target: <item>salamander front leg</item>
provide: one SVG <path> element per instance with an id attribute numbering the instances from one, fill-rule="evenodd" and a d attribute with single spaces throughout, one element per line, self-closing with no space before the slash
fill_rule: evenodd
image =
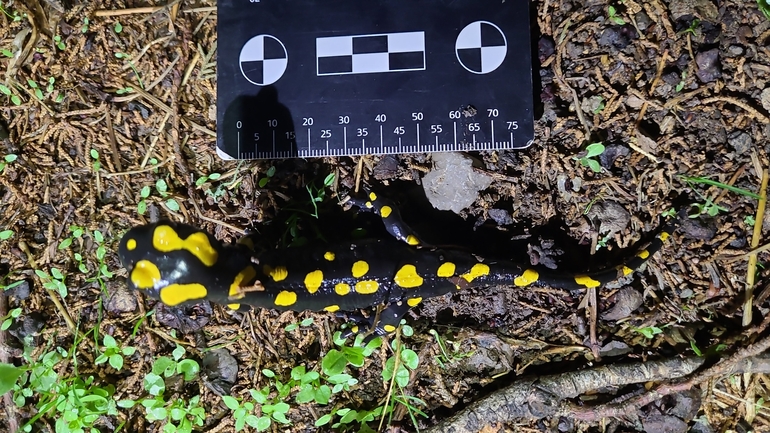
<path id="1" fill-rule="evenodd" d="M 392 201 L 378 195 L 365 189 L 366 194 L 365 198 L 351 196 L 349 202 L 353 205 L 359 207 L 361 212 L 373 212 L 381 217 L 386 230 L 394 237 L 398 240 L 413 246 L 423 246 L 425 245 L 416 234 L 402 219 L 399 210 Z"/>

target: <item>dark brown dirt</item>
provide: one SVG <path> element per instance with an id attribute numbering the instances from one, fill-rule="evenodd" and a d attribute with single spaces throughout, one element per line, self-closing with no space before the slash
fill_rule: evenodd
<path id="1" fill-rule="evenodd" d="M 714 186 L 686 182 L 682 176 L 707 178 L 757 193 L 770 151 L 770 22 L 753 3 L 682 0 L 616 3 L 617 20 L 611 19 L 605 2 L 537 1 L 533 35 L 539 54 L 537 99 L 542 101 L 535 144 L 525 151 L 474 153 L 494 181 L 459 218 L 446 218 L 454 236 L 444 242 L 504 251 L 526 262 L 535 256 L 568 271 L 583 271 L 620 260 L 662 222 L 661 214 L 687 199 L 720 208 L 687 221 L 642 273 L 596 295 L 597 320 L 592 320 L 588 294 L 548 288 L 517 290 L 508 287 L 477 289 L 427 302 L 408 317 L 417 333 L 404 342 L 420 354 L 421 362 L 405 392 L 425 400 L 429 417 L 418 422 L 424 428 L 522 375 L 577 370 L 592 365 L 706 352 L 724 343 L 726 353 L 750 344 L 744 329 L 760 325 L 770 311 L 768 273 L 760 267 L 755 280 L 751 320 L 744 321 L 748 266 L 743 254 L 750 252 L 758 200 Z M 157 2 L 18 0 L 3 7 L 27 16 L 16 22 L 0 14 L 0 47 L 13 55 L 0 57 L 1 82 L 20 98 L 19 106 L 0 93 L 0 155 L 18 155 L 0 174 L 0 230 L 14 230 L 12 238 L 0 241 L 0 274 L 3 286 L 22 279 L 30 284 L 9 290 L 0 318 L 13 308 L 22 307 L 25 331 L 0 338 L 0 362 L 23 364 L 18 336 L 35 334 L 35 354 L 54 346 L 73 347 L 74 329 L 113 335 L 120 344 L 138 347 L 120 373 L 93 362 L 95 348 L 92 336 L 77 344 L 78 374 L 71 362 L 58 365 L 60 378 L 92 373 L 99 383 L 115 385 L 117 399 L 140 398 L 153 358 L 171 353 L 177 341 L 187 346 L 188 356 L 202 361 L 204 348 L 223 344 L 240 366 L 232 394 L 241 397 L 269 382 L 258 373 L 266 367 L 285 377 L 293 367 L 304 363 L 310 371 L 333 345 L 329 338 L 343 323 L 330 314 L 288 313 L 260 310 L 236 316 L 206 305 L 188 308 L 188 318 L 169 316 L 152 302 L 125 290 L 125 276 L 115 253 L 118 239 L 130 227 L 160 216 L 196 224 L 229 241 L 255 226 L 273 243 L 286 234 L 287 208 L 309 203 L 305 186 L 335 172 L 334 191 L 341 195 L 363 182 L 400 201 L 406 220 L 429 234 L 435 221 L 419 191 L 420 178 L 432 168 L 429 155 L 408 155 L 306 160 L 222 162 L 214 152 L 216 85 L 216 13 L 213 1 L 183 1 L 169 8 L 118 15 L 124 9 L 152 6 Z M 697 422 L 723 432 L 752 424 L 757 432 L 770 429 L 766 375 L 738 375 L 703 384 Z M 336 394 L 329 406 L 291 403 L 292 431 L 314 431 L 313 422 L 332 407 L 371 408 L 381 404 L 388 390 L 378 374 L 389 352 L 385 348 L 353 372 L 361 383 L 352 392 Z M 207 431 L 232 431 L 233 420 L 210 383 L 181 387 L 175 396 L 187 399 L 199 394 L 208 414 Z M 640 409 L 636 425 L 609 420 L 605 431 L 640 431 L 663 420 L 664 403 Z M 101 431 L 128 419 L 127 431 L 160 431 L 158 424 L 145 423 L 139 409 L 121 410 L 121 415 L 104 420 Z M 598 431 L 599 427 L 562 419 L 545 419 L 519 431 Z M 65 272 L 68 297 L 46 291 L 35 270 Z M 576 161 L 587 144 L 596 142 L 606 145 L 599 174 Z M 115 275 L 99 286 L 96 229 L 105 235 L 106 265 Z M 33 398 L 21 413 L 0 419 L 0 432 L 35 415 Z M 430 329 L 435 329 L 461 357 L 443 361 Z M 74 224 L 88 232 L 68 248 L 58 249 Z M 284 326 L 314 316 L 314 327 L 287 333 Z M 415 431 L 407 416 L 400 412 L 391 430 Z M 152 187 L 144 216 L 137 212 L 144 186 Z M 32 431 L 52 431 L 53 419 L 43 417 Z M 766 212 L 758 240 L 766 245 L 770 217 Z M 603 390 L 598 399 L 612 398 L 614 391 L 637 393 L 643 389 Z M 197 178 L 219 172 L 220 178 L 196 186 Z M 329 196 L 323 210 L 339 214 L 334 198 Z M 272 166 L 276 171 L 264 188 L 258 184 Z M 311 237 L 314 222 L 304 219 L 299 225 Z M 169 186 L 163 198 L 155 187 L 160 179 Z M 154 306 L 156 311 L 134 331 L 135 324 Z M 43 91 L 41 101 L 28 82 L 33 79 Z M 341 226 L 343 220 L 322 221 L 317 226 Z M 75 253 L 82 254 L 86 271 L 79 270 Z M 91 149 L 97 150 L 100 166 L 95 169 Z M 649 339 L 639 329 L 660 330 Z M 758 255 L 760 264 L 769 262 L 766 250 Z M 168 327 L 180 329 L 173 338 Z"/>

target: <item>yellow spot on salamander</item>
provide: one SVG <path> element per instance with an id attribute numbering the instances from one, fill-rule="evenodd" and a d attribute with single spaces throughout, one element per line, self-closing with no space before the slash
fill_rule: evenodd
<path id="1" fill-rule="evenodd" d="M 637 253 L 637 256 L 643 259 L 647 259 L 649 256 L 649 252 L 645 249 L 646 250 L 642 250 Z"/>
<path id="2" fill-rule="evenodd" d="M 659 234 L 659 237 L 662 242 L 666 242 L 670 236 L 670 234 L 664 231 Z"/>
<path id="3" fill-rule="evenodd" d="M 216 262 L 218 257 L 218 253 L 210 244 L 207 234 L 203 232 L 197 232 L 192 234 L 185 239 L 181 239 L 175 230 L 171 227 L 167 225 L 160 225 L 154 230 L 153 237 L 153 247 L 157 250 L 164 253 L 173 251 L 186 250 L 193 254 L 206 266 L 213 266 Z"/>
<path id="4" fill-rule="evenodd" d="M 386 324 L 388 325 L 384 325 L 383 328 L 386 332 L 394 332 L 396 329 L 396 327 L 392 325 Z"/>
<path id="5" fill-rule="evenodd" d="M 422 301 L 422 297 L 415 297 L 417 298 L 412 298 L 407 300 L 407 304 L 411 307 L 415 307 L 416 306 Z"/>
<path id="6" fill-rule="evenodd" d="M 600 282 L 594 279 L 587 275 L 579 275 L 575 276 L 575 282 L 580 285 L 584 286 L 587 288 L 591 288 L 598 287 L 602 284 Z"/>
<path id="7" fill-rule="evenodd" d="M 394 278 L 394 282 L 399 286 L 403 288 L 413 288 L 421 286 L 423 283 L 423 278 L 417 274 L 415 266 L 410 264 L 408 264 L 401 267 L 397 272 Z"/>
<path id="8" fill-rule="evenodd" d="M 376 292 L 379 286 L 377 282 L 372 280 L 359 281 L 361 282 L 356 283 L 355 287 L 355 291 L 360 294 L 372 294 Z"/>
<path id="9" fill-rule="evenodd" d="M 375 201 L 377 199 L 377 195 L 373 192 L 370 192 L 369 194 L 369 198 L 371 201 Z"/>
<path id="10" fill-rule="evenodd" d="M 626 266 L 622 266 L 622 273 L 625 277 L 626 276 L 630 274 L 633 273 L 633 269 L 630 268 Z"/>
<path id="11" fill-rule="evenodd" d="M 328 261 L 334 261 L 336 256 L 334 252 L 328 251 L 324 253 L 324 258 Z"/>
<path id="12" fill-rule="evenodd" d="M 338 295 L 342 296 L 346 295 L 350 293 L 351 289 L 350 285 L 345 283 L 339 283 L 335 285 L 335 291 Z"/>
<path id="13" fill-rule="evenodd" d="M 139 289 L 149 289 L 154 287 L 156 283 L 161 280 L 160 272 L 156 265 L 147 260 L 138 261 L 131 273 L 130 278 L 131 281 L 134 286 Z"/>
<path id="14" fill-rule="evenodd" d="M 365 261 L 357 261 L 353 264 L 351 272 L 353 277 L 359 278 L 365 275 L 369 270 L 369 264 Z"/>
<path id="15" fill-rule="evenodd" d="M 380 210 L 380 214 L 382 217 L 383 218 L 388 218 L 389 216 L 392 212 L 392 208 L 390 206 L 384 205 Z"/>
<path id="16" fill-rule="evenodd" d="M 337 305 L 331 305 L 324 308 L 324 310 L 328 312 L 332 312 L 332 313 L 337 311 L 341 308 Z"/>
<path id="17" fill-rule="evenodd" d="M 290 306 L 296 303 L 297 297 L 295 292 L 286 291 L 282 291 L 275 297 L 274 304 L 277 306 Z"/>
<path id="18" fill-rule="evenodd" d="M 353 334 L 358 334 L 359 330 L 359 327 L 357 326 L 352 326 L 350 329 Z"/>
<path id="19" fill-rule="evenodd" d="M 286 267 L 282 266 L 278 266 L 274 268 L 268 264 L 263 267 L 263 273 L 271 277 L 275 282 L 279 282 L 287 278 L 288 274 Z"/>
<path id="20" fill-rule="evenodd" d="M 365 207 L 370 208 L 374 207 L 373 206 L 373 204 L 369 201 L 368 201 L 365 203 Z"/>
<path id="21" fill-rule="evenodd" d="M 227 304 L 227 307 L 232 310 L 236 310 L 240 309 L 241 305 L 242 304 Z"/>
<path id="22" fill-rule="evenodd" d="M 132 238 L 133 239 L 129 239 L 126 244 L 126 248 L 130 251 L 132 251 L 136 248 L 137 244 L 136 240 Z"/>
<path id="23" fill-rule="evenodd" d="M 256 272 L 252 266 L 248 266 L 237 274 L 230 286 L 229 291 L 229 295 L 230 299 L 240 299 L 245 296 L 241 288 L 245 283 L 249 283 L 256 276 Z"/>
<path id="24" fill-rule="evenodd" d="M 415 246 L 415 245 L 419 245 L 420 243 L 416 236 L 409 234 L 406 239 L 407 244 Z"/>
<path id="25" fill-rule="evenodd" d="M 309 272 L 304 279 L 304 283 L 309 293 L 313 294 L 318 290 L 323 282 L 323 274 L 321 270 L 314 270 L 316 271 Z"/>
<path id="26" fill-rule="evenodd" d="M 189 284 L 171 284 L 161 289 L 160 294 L 160 298 L 163 303 L 169 306 L 175 306 L 188 301 L 202 299 L 206 297 L 207 291 L 203 285 L 196 283 Z"/>
<path id="27" fill-rule="evenodd" d="M 519 287 L 525 287 L 537 281 L 539 277 L 539 273 L 532 269 L 526 269 L 522 275 L 514 279 L 514 284 Z"/>
<path id="28" fill-rule="evenodd" d="M 488 275 L 490 270 L 489 266 L 485 264 L 481 263 L 477 263 L 472 267 L 470 271 L 460 276 L 465 280 L 470 283 L 475 279 L 482 276 Z"/>
<path id="29" fill-rule="evenodd" d="M 442 264 L 438 268 L 437 272 L 437 276 L 440 277 L 450 277 L 454 275 L 456 268 L 455 264 L 451 262 L 446 262 Z"/>

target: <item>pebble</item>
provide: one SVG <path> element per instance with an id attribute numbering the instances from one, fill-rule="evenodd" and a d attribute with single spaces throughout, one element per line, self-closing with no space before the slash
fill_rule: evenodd
<path id="1" fill-rule="evenodd" d="M 765 110 L 770 111 L 770 87 L 766 87 L 761 93 L 760 100 L 761 100 L 761 104 Z"/>
<path id="2" fill-rule="evenodd" d="M 695 16 L 701 19 L 709 21 L 714 21 L 718 16 L 718 9 L 711 0 L 671 0 L 669 4 L 669 9 L 674 20 L 678 20 L 683 17 L 691 16 Z"/>
<path id="3" fill-rule="evenodd" d="M 696 62 L 698 69 L 696 73 L 701 82 L 706 83 L 712 82 L 721 77 L 721 71 L 719 65 L 719 50 L 715 48 L 710 50 L 696 54 Z"/>
<path id="4" fill-rule="evenodd" d="M 554 40 L 547 36 L 544 36 L 539 39 L 538 44 L 538 57 L 541 64 L 545 62 L 550 56 L 554 54 L 555 50 L 555 45 Z"/>
<path id="5" fill-rule="evenodd" d="M 601 37 L 599 38 L 598 43 L 603 46 L 611 46 L 619 50 L 623 49 L 627 46 L 634 40 L 638 38 L 638 35 L 635 28 L 631 24 L 626 24 L 621 26 L 614 26 L 606 28 L 602 33 Z"/>
<path id="6" fill-rule="evenodd" d="M 454 152 L 432 153 L 434 167 L 423 179 L 423 187 L 429 201 L 438 210 L 450 210 L 457 213 L 470 206 L 476 199 L 479 191 L 485 189 L 491 184 L 492 180 L 488 175 L 473 170 L 471 158 L 461 153 Z"/>
<path id="7" fill-rule="evenodd" d="M 734 148 L 737 155 L 741 155 L 747 152 L 751 149 L 752 144 L 752 140 L 751 136 L 747 133 L 742 131 L 737 131 L 732 133 L 728 137 L 728 143 Z"/>

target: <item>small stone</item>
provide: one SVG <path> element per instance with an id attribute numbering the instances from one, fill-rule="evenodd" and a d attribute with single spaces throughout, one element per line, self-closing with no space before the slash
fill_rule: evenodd
<path id="1" fill-rule="evenodd" d="M 108 291 L 108 295 L 105 304 L 105 309 L 110 313 L 116 315 L 133 312 L 138 308 L 138 302 L 135 293 L 127 288 L 125 285 L 121 285 Z"/>
<path id="2" fill-rule="evenodd" d="M 434 167 L 423 179 L 423 187 L 429 201 L 438 210 L 450 210 L 457 213 L 470 206 L 476 199 L 479 191 L 485 189 L 491 184 L 492 180 L 490 176 L 473 170 L 471 158 L 460 153 L 454 152 L 432 154 Z"/>
<path id="3" fill-rule="evenodd" d="M 508 225 L 513 223 L 513 220 L 508 211 L 501 209 L 489 209 L 488 212 L 489 217 L 493 220 L 500 226 Z"/>
<path id="4" fill-rule="evenodd" d="M 701 82 L 706 83 L 712 82 L 721 77 L 721 71 L 719 65 L 719 50 L 715 48 L 710 50 L 696 54 L 696 62 L 698 69 L 695 73 Z"/>
<path id="5" fill-rule="evenodd" d="M 641 11 L 635 15 L 635 19 L 638 27 L 640 31 L 644 31 L 649 27 L 652 22 L 650 18 L 645 12 Z"/>
<path id="6" fill-rule="evenodd" d="M 638 38 L 638 35 L 635 28 L 631 24 L 626 24 L 621 26 L 614 26 L 606 28 L 599 39 L 599 44 L 603 46 L 611 46 L 619 50 L 623 49 L 627 46 L 634 40 Z"/>
<path id="7" fill-rule="evenodd" d="M 227 395 L 237 379 L 238 365 L 237 360 L 225 349 L 216 349 L 207 353 L 202 360 L 202 367 L 201 371 L 204 378 L 204 382 L 216 393 L 220 395 Z"/>
<path id="8" fill-rule="evenodd" d="M 632 352 L 632 350 L 625 342 L 612 340 L 608 343 L 601 347 L 600 346 L 599 352 L 602 357 L 620 356 Z"/>
<path id="9" fill-rule="evenodd" d="M 600 161 L 602 166 L 608 168 L 612 167 L 617 159 L 622 157 L 626 157 L 630 154 L 630 150 L 628 147 L 621 145 L 610 145 L 605 147 L 605 151 L 599 156 Z"/>
<path id="10" fill-rule="evenodd" d="M 399 161 L 395 156 L 391 155 L 384 155 L 380 160 L 374 168 L 373 173 L 374 177 L 379 180 L 390 179 L 396 177 L 399 169 Z"/>
<path id="11" fill-rule="evenodd" d="M 740 56 L 744 54 L 744 48 L 738 45 L 730 45 L 732 46 L 728 47 L 728 52 L 732 57 L 736 57 Z"/>
<path id="12" fill-rule="evenodd" d="M 616 201 L 608 200 L 603 202 L 599 202 L 593 205 L 587 213 L 588 218 L 599 225 L 599 233 L 604 234 L 606 233 L 610 235 L 623 231 L 630 223 L 631 217 L 628 211 Z"/>
<path id="13" fill-rule="evenodd" d="M 728 137 L 728 143 L 734 148 L 737 155 L 741 155 L 747 152 L 751 149 L 752 145 L 752 141 L 751 137 L 748 133 L 741 131 L 737 131 L 732 133 Z"/>
<path id="14" fill-rule="evenodd" d="M 714 21 L 718 16 L 718 8 L 709 0 L 671 0 L 669 4 L 669 9 L 674 20 L 689 16 L 694 16 L 707 21 Z"/>
<path id="15" fill-rule="evenodd" d="M 764 109 L 768 111 L 770 111 L 770 87 L 766 87 L 761 93 L 760 100 L 761 98 L 761 103 Z"/>
<path id="16" fill-rule="evenodd" d="M 552 38 L 544 36 L 539 39 L 538 44 L 538 57 L 541 64 L 547 60 L 550 56 L 554 54 L 555 50 L 555 44 Z"/>
<path id="17" fill-rule="evenodd" d="M 643 106 L 644 102 L 643 100 L 637 97 L 632 95 L 627 98 L 626 103 L 630 108 L 637 109 L 641 108 Z"/>
<path id="18" fill-rule="evenodd" d="M 628 317 L 643 304 L 643 298 L 642 294 L 632 288 L 622 288 L 614 297 L 615 304 L 613 306 L 601 315 L 602 320 L 606 320 L 617 321 Z"/>

